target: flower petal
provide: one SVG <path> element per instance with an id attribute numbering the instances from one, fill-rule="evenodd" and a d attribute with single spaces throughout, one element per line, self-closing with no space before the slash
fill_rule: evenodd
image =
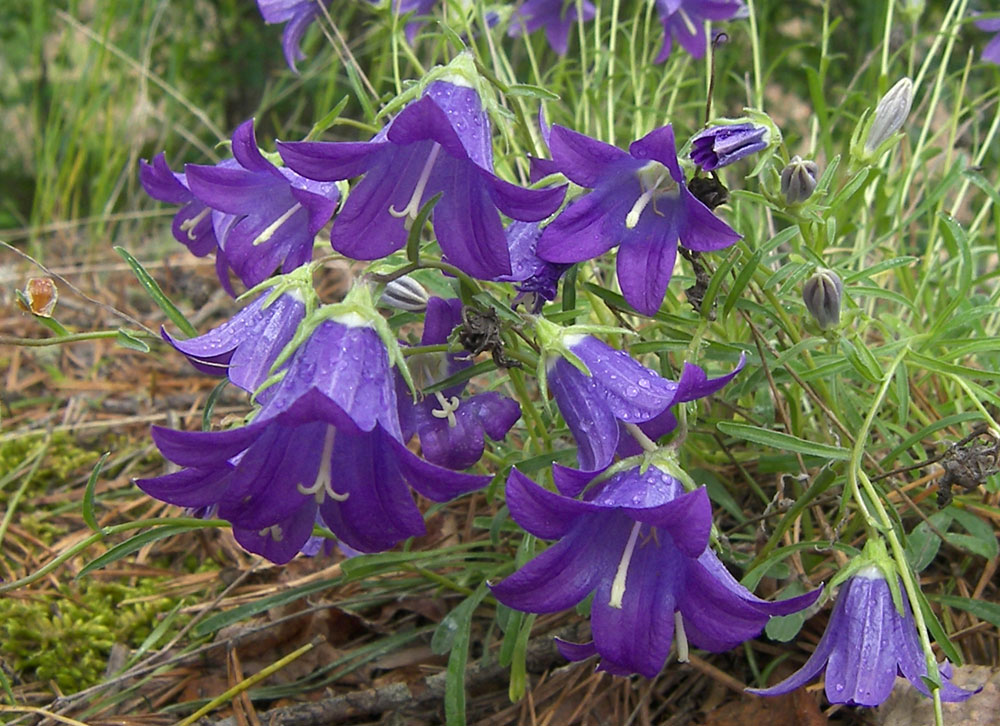
<path id="1" fill-rule="evenodd" d="M 605 468 L 613 458 L 618 438 L 618 425 L 595 380 L 585 375 L 560 357 L 548 373 L 548 385 L 566 422 L 578 445 L 578 461 L 580 468 L 591 471 Z"/>
<path id="2" fill-rule="evenodd" d="M 655 315 L 663 301 L 675 264 L 677 249 L 678 221 L 675 214 L 667 212 L 665 218 L 658 218 L 658 229 L 644 219 L 653 217 L 644 214 L 635 230 L 623 242 L 619 248 L 617 259 L 617 274 L 619 285 L 627 302 L 638 311 L 649 316 Z"/>
<path id="3" fill-rule="evenodd" d="M 614 556 L 608 542 L 619 542 L 624 549 L 628 527 L 615 527 L 613 531 L 602 529 L 602 538 L 594 538 L 592 527 L 604 521 L 584 518 L 562 539 L 534 558 L 516 572 L 491 588 L 493 595 L 501 602 L 509 607 L 528 612 L 539 613 L 557 612 L 571 607 L 583 599 L 602 579 L 610 581 L 614 565 Z"/>
<path id="4" fill-rule="evenodd" d="M 573 182 L 583 187 L 594 188 L 607 181 L 609 175 L 616 175 L 626 170 L 635 171 L 641 167 L 641 163 L 634 160 L 624 151 L 614 146 L 597 140 L 559 125 L 553 125 L 550 132 L 549 144 L 552 158 L 560 171 Z"/>
<path id="5" fill-rule="evenodd" d="M 541 487 L 516 469 L 511 469 L 506 486 L 506 501 L 512 517 L 523 529 L 538 537 L 546 539 L 558 539 L 567 535 L 579 522 L 581 518 L 607 510 L 604 506 L 574 499 L 554 493 Z"/>

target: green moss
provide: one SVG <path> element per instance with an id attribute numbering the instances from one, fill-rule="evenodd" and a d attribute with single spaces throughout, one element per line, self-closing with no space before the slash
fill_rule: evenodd
<path id="1" fill-rule="evenodd" d="M 63 692 L 72 693 L 99 682 L 104 675 L 110 650 L 115 643 L 122 643 L 133 649 L 139 646 L 156 625 L 158 616 L 174 607 L 178 601 L 164 597 L 141 602 L 125 602 L 160 592 L 163 578 L 140 578 L 134 587 L 88 579 L 61 586 L 58 595 L 45 595 L 24 599 L 0 598 L 0 655 L 12 667 L 22 680 L 46 683 L 54 681 Z M 173 627 L 182 627 L 184 618 L 178 618 Z"/>
<path id="2" fill-rule="evenodd" d="M 79 447 L 70 435 L 64 432 L 60 432 L 53 435 L 48 445 L 48 449 L 32 480 L 29 491 L 42 491 L 53 485 L 63 483 L 72 475 L 81 475 L 96 463 L 100 454 Z M 23 437 L 0 443 L 0 472 L 8 472 L 21 468 L 24 463 L 35 455 L 43 444 L 45 437 L 41 434 Z M 6 503 L 17 487 L 16 482 L 10 482 L 0 492 L 0 503 Z"/>

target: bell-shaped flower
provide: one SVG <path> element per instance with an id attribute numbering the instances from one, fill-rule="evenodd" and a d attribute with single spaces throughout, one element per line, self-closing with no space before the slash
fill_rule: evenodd
<path id="1" fill-rule="evenodd" d="M 397 383 L 397 397 L 404 442 L 415 433 L 419 438 L 422 456 L 432 463 L 456 470 L 468 468 L 481 459 L 485 446 L 485 436 L 500 441 L 521 416 L 520 406 L 516 401 L 491 391 L 463 397 L 464 382 L 425 396 L 416 404 L 405 390 L 404 383 L 400 379 Z M 429 301 L 420 345 L 433 345 L 446 342 L 451 331 L 461 323 L 461 302 L 457 299 L 446 300 L 432 296 Z M 425 353 L 410 359 L 409 366 L 423 389 L 472 365 L 472 360 L 463 360 L 454 355 L 437 353 Z"/>
<path id="2" fill-rule="evenodd" d="M 285 347 L 292 339 L 306 312 L 306 303 L 300 290 L 292 287 L 286 291 L 269 287 L 252 303 L 221 325 L 200 336 L 188 339 L 177 339 L 161 328 L 161 334 L 175 349 L 184 354 L 195 368 L 210 375 L 226 375 L 233 384 L 251 394 L 269 377 L 271 368 Z"/>
<path id="3" fill-rule="evenodd" d="M 709 395 L 725 386 L 742 367 L 742 359 L 735 370 L 720 378 L 708 379 L 703 370 L 696 365 L 686 364 L 681 379 L 676 382 L 663 378 L 625 353 L 584 332 L 587 326 L 564 329 L 543 319 L 534 322 L 546 354 L 544 378 L 578 446 L 578 463 L 583 470 L 594 471 L 608 467 L 619 447 L 620 424 L 642 424 L 658 419 L 661 426 L 674 420 L 668 409 L 674 405 Z M 655 430 L 656 438 L 667 431 Z"/>
<path id="4" fill-rule="evenodd" d="M 560 171 L 576 184 L 593 190 L 572 202 L 544 229 L 536 247 L 538 256 L 551 262 L 571 263 L 597 257 L 618 244 L 617 278 L 626 301 L 638 311 L 648 315 L 656 313 L 662 303 L 675 264 L 678 242 L 689 249 L 705 252 L 728 247 L 741 237 L 688 190 L 683 172 L 678 163 L 672 127 L 667 124 L 631 144 L 627 152 L 555 124 L 549 138 L 552 160 L 535 164 L 538 172 Z"/>
<path id="5" fill-rule="evenodd" d="M 328 8 L 332 0 L 257 0 L 258 8 L 266 24 L 287 23 L 282 33 L 282 45 L 285 58 L 290 69 L 297 72 L 296 63 L 305 57 L 300 48 L 301 40 L 308 27 L 321 15 L 324 7 Z"/>
<path id="6" fill-rule="evenodd" d="M 771 696 L 786 694 L 803 686 L 825 669 L 825 693 L 830 703 L 866 706 L 877 706 L 887 699 L 899 674 L 907 678 L 920 693 L 930 695 L 924 679 L 928 674 L 926 657 L 918 639 L 916 627 L 907 598 L 901 597 L 902 613 L 894 604 L 888 581 L 882 569 L 874 564 L 858 570 L 842 587 L 825 632 L 812 655 L 798 671 L 770 688 L 747 690 L 758 695 Z M 946 663 L 940 670 L 942 685 L 940 692 L 942 701 L 964 701 L 976 692 L 962 689 L 950 682 L 950 665 Z"/>
<path id="7" fill-rule="evenodd" d="M 511 19 L 508 35 L 513 37 L 543 29 L 550 46 L 558 55 L 566 55 L 569 35 L 579 19 L 576 0 L 528 0 L 519 6 Z M 592 20 L 596 13 L 595 5 L 588 0 L 584 0 L 581 5 L 584 22 Z"/>
<path id="8" fill-rule="evenodd" d="M 160 201 L 182 206 L 173 219 L 172 232 L 176 240 L 188 248 L 191 253 L 198 257 L 204 257 L 219 248 L 212 219 L 212 210 L 192 193 L 184 173 L 173 172 L 167 164 L 164 153 L 160 152 L 149 162 L 140 159 L 140 182 L 149 196 Z M 236 165 L 233 159 L 222 164 Z"/>
<path id="9" fill-rule="evenodd" d="M 984 46 L 981 55 L 981 59 L 995 64 L 1000 64 L 1000 17 L 984 19 L 975 21 L 976 27 L 986 32 L 995 33 L 994 37 Z"/>
<path id="10" fill-rule="evenodd" d="M 699 132 L 692 137 L 690 154 L 692 161 L 703 169 L 709 171 L 726 166 L 768 147 L 769 130 L 765 127 L 751 123 L 714 125 Z"/>
<path id="11" fill-rule="evenodd" d="M 669 56 L 676 40 L 693 58 L 699 59 L 703 57 L 707 49 L 707 37 L 705 29 L 707 21 L 726 21 L 742 15 L 746 9 L 742 0 L 654 0 L 664 31 L 664 38 L 662 47 L 655 60 L 656 63 L 664 62 Z"/>
<path id="12" fill-rule="evenodd" d="M 253 124 L 251 119 L 238 127 L 232 136 L 232 151 L 238 166 L 219 165 L 213 166 L 187 165 L 185 170 L 187 183 L 195 197 L 213 209 L 228 215 L 223 223 L 215 219 L 215 232 L 228 264 L 245 285 L 253 287 L 269 277 L 279 268 L 287 273 L 311 261 L 315 236 L 334 214 L 340 194 L 335 184 L 318 182 L 302 177 L 290 169 L 277 167 L 264 157 L 256 143 Z"/>
<path id="13" fill-rule="evenodd" d="M 515 309 L 520 302 L 525 301 L 528 312 L 538 315 L 545 302 L 554 300 L 557 294 L 559 280 L 571 265 L 563 263 L 554 263 L 541 259 L 537 254 L 537 244 L 542 232 L 539 223 L 515 222 L 508 225 L 506 233 L 511 262 L 511 274 L 497 277 L 496 281 L 516 283 L 517 294 L 512 304 Z"/>
<path id="14" fill-rule="evenodd" d="M 536 190 L 521 188 L 494 175 L 490 123 L 477 90 L 456 72 L 429 84 L 421 98 L 405 107 L 383 131 L 367 142 L 303 142 L 278 144 L 283 158 L 289 166 L 308 178 L 329 181 L 364 176 L 351 191 L 331 230 L 332 248 L 353 259 L 372 260 L 386 256 L 406 245 L 409 228 L 428 199 L 441 195 L 432 213 L 435 236 L 447 260 L 470 275 L 488 280 L 511 272 L 510 257 L 499 212 L 521 221 L 538 221 L 551 215 L 562 201 L 566 187 Z"/>
<path id="15" fill-rule="evenodd" d="M 444 501 L 485 486 L 490 478 L 459 473 L 427 463 L 408 450 L 394 433 L 379 421 L 367 432 L 355 420 L 355 416 L 317 387 L 306 387 L 302 395 L 271 416 L 262 415 L 245 427 L 219 432 L 184 432 L 153 427 L 153 438 L 165 458 L 185 468 L 167 476 L 136 481 L 145 492 L 161 500 L 186 507 L 217 506 L 217 515 L 232 522 L 235 536 L 245 548 L 280 563 L 288 561 L 306 546 L 317 520 L 350 547 L 363 552 L 380 552 L 407 538 L 425 533 L 422 516 L 409 491 L 409 486 L 433 501 Z"/>
<path id="16" fill-rule="evenodd" d="M 592 643 L 578 644 L 556 641 L 564 657 L 577 661 L 598 654 L 601 658 L 599 669 L 621 676 L 636 672 L 652 678 L 662 669 L 676 636 L 679 658 L 686 658 L 687 641 L 712 652 L 724 651 L 760 633 L 770 616 L 789 614 L 812 604 L 819 592 L 772 603 L 757 598 L 733 578 L 708 546 L 712 510 L 704 488 L 686 493 L 679 480 L 655 462 L 646 468 L 636 467 L 618 473 L 592 488 L 581 500 L 572 498 L 581 492 L 592 476 L 554 465 L 553 474 L 561 495 L 548 491 L 513 469 L 508 480 L 506 496 L 511 515 L 520 526 L 537 537 L 558 541 L 491 589 L 500 603 L 525 612 L 548 613 L 569 609 L 594 591 L 591 609 Z"/>

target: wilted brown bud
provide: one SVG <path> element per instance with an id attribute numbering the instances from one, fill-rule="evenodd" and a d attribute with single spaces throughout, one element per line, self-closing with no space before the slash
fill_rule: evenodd
<path id="1" fill-rule="evenodd" d="M 23 300 L 18 298 L 18 304 L 24 311 L 40 317 L 51 318 L 58 299 L 58 289 L 51 278 L 45 277 L 41 278 L 29 278 L 23 292 Z M 26 306 L 23 301 L 28 302 Z"/>

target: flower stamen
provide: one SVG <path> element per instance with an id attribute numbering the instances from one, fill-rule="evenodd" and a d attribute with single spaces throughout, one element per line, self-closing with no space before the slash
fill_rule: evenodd
<path id="1" fill-rule="evenodd" d="M 426 161 L 408 204 L 401 210 L 396 210 L 394 205 L 390 206 L 389 213 L 393 216 L 399 218 L 408 217 L 412 220 L 416 220 L 420 207 L 421 201 L 433 167 L 441 149 L 440 144 L 434 143 L 433 147 Z"/>
<path id="2" fill-rule="evenodd" d="M 194 228 L 211 212 L 211 208 L 206 207 L 196 215 L 183 221 L 179 226 L 180 230 L 185 232 L 189 240 L 193 241 L 197 240 L 193 232 Z"/>
<path id="3" fill-rule="evenodd" d="M 431 411 L 432 416 L 441 419 L 447 419 L 449 427 L 453 428 L 457 425 L 457 421 L 454 412 L 459 408 L 460 402 L 459 398 L 454 396 L 446 399 L 440 391 L 434 393 L 441 407 L 440 409 L 435 409 Z"/>
<path id="4" fill-rule="evenodd" d="M 283 538 L 283 531 L 280 525 L 276 524 L 258 531 L 258 535 L 262 537 L 269 537 L 276 542 L 281 542 Z"/>
<path id="5" fill-rule="evenodd" d="M 629 565 L 642 524 L 639 522 L 635 522 L 630 533 L 626 546 L 619 564 L 612 584 L 609 605 L 614 608 L 621 609 L 626 586 L 626 580 Z"/>
<path id="6" fill-rule="evenodd" d="M 306 487 L 301 483 L 297 485 L 297 490 L 304 495 L 314 495 L 317 504 L 321 505 L 327 496 L 336 501 L 344 501 L 348 499 L 349 493 L 338 493 L 332 488 L 331 467 L 331 459 L 336 431 L 333 426 L 328 426 L 324 442 L 320 465 L 315 481 L 311 487 Z"/>
<path id="7" fill-rule="evenodd" d="M 674 612 L 675 624 L 675 633 L 677 657 L 678 662 L 685 663 L 689 662 L 689 647 L 682 616 L 679 610 Z"/>
<path id="8" fill-rule="evenodd" d="M 294 214 L 302 208 L 301 203 L 295 203 L 259 234 L 254 240 L 252 244 L 255 246 L 268 242 L 273 236 L 276 231 Z"/>

